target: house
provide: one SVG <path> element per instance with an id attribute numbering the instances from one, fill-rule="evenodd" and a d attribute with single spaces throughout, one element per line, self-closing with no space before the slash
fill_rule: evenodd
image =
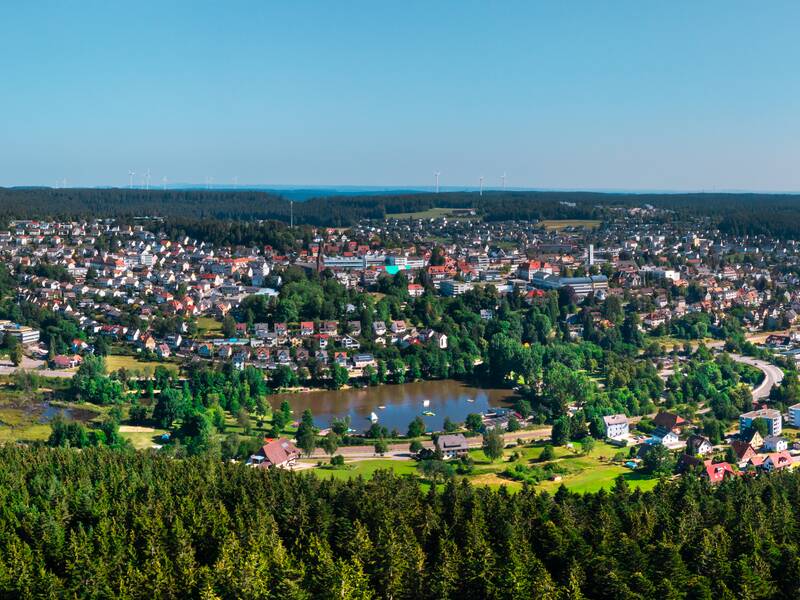
<path id="1" fill-rule="evenodd" d="M 748 429 L 752 428 L 756 420 L 760 419 L 766 422 L 769 436 L 779 436 L 782 431 L 782 418 L 781 413 L 777 410 L 764 408 L 744 413 L 739 416 L 739 428 L 742 433 Z"/>
<path id="2" fill-rule="evenodd" d="M 655 445 L 661 444 L 667 447 L 673 447 L 679 445 L 680 442 L 677 434 L 672 430 L 665 427 L 657 427 L 652 433 L 651 437 L 648 443 Z"/>
<path id="3" fill-rule="evenodd" d="M 56 355 L 51 362 L 54 369 L 67 369 L 76 367 L 80 365 L 83 359 L 78 355 L 69 356 L 63 355 Z"/>
<path id="4" fill-rule="evenodd" d="M 438 436 L 435 442 L 436 449 L 440 452 L 445 459 L 459 458 L 468 454 L 469 447 L 466 439 L 463 434 L 447 434 Z"/>
<path id="5" fill-rule="evenodd" d="M 291 468 L 300 455 L 300 452 L 295 445 L 288 440 L 280 437 L 279 439 L 271 441 L 260 448 L 255 454 L 251 455 L 246 464 L 255 467 L 268 469 L 273 467 L 282 468 Z"/>
<path id="6" fill-rule="evenodd" d="M 764 471 L 769 472 L 791 468 L 794 460 L 787 450 L 768 454 L 761 466 Z"/>
<path id="7" fill-rule="evenodd" d="M 396 334 L 403 334 L 406 330 L 406 325 L 405 321 L 401 320 L 394 320 L 391 324 L 391 331 Z"/>
<path id="8" fill-rule="evenodd" d="M 419 297 L 424 294 L 424 287 L 419 284 L 412 283 L 407 286 L 409 296 L 413 298 Z"/>
<path id="9" fill-rule="evenodd" d="M 788 441 L 782 437 L 776 436 L 768 436 L 764 441 L 763 447 L 766 451 L 773 452 L 780 452 L 784 451 L 788 449 Z"/>
<path id="10" fill-rule="evenodd" d="M 435 332 L 427 338 L 434 343 L 439 349 L 446 349 L 448 345 L 448 339 L 446 334 L 438 332 Z"/>
<path id="11" fill-rule="evenodd" d="M 170 347 L 165 343 L 160 343 L 156 348 L 156 352 L 159 358 L 168 358 L 171 353 Z"/>
<path id="12" fill-rule="evenodd" d="M 755 448 L 748 442 L 740 440 L 732 440 L 731 446 L 740 463 L 746 463 L 749 459 L 757 454 Z"/>
<path id="13" fill-rule="evenodd" d="M 688 439 L 686 445 L 686 450 L 687 454 L 698 455 L 704 455 L 712 452 L 713 446 L 708 438 L 700 435 L 691 435 Z"/>
<path id="14" fill-rule="evenodd" d="M 605 436 L 612 439 L 619 439 L 626 438 L 629 434 L 629 426 L 627 417 L 623 414 L 616 414 L 614 415 L 604 416 L 603 419 L 605 427 Z"/>
<path id="15" fill-rule="evenodd" d="M 374 336 L 382 336 L 386 334 L 387 330 L 385 322 L 381 321 L 376 321 L 372 324 Z"/>
<path id="16" fill-rule="evenodd" d="M 685 419 L 675 414 L 667 412 L 659 412 L 653 419 L 653 423 L 658 427 L 663 427 L 675 432 L 675 433 L 680 434 L 680 428 L 686 423 Z"/>
<path id="17" fill-rule="evenodd" d="M 726 477 L 735 476 L 736 473 L 731 465 L 726 462 L 718 463 L 714 463 L 710 460 L 706 460 L 704 463 L 704 470 L 701 476 L 706 479 L 712 484 L 716 484 L 722 482 Z"/>
<path id="18" fill-rule="evenodd" d="M 311 336 L 314 332 L 314 323 L 311 321 L 304 321 L 300 323 L 300 335 L 304 337 Z"/>
<path id="19" fill-rule="evenodd" d="M 355 368 L 363 369 L 368 366 L 376 367 L 376 362 L 372 354 L 364 353 L 362 354 L 358 354 L 353 357 L 353 364 Z"/>
<path id="20" fill-rule="evenodd" d="M 749 429 L 738 434 L 738 439 L 750 445 L 755 449 L 760 449 L 763 445 L 763 438 L 757 430 L 753 429 Z"/>

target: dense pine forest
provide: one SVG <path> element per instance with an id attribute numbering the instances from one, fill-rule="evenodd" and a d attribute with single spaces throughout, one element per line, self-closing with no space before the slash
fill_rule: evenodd
<path id="1" fill-rule="evenodd" d="M 271 220 L 289 222 L 292 209 L 296 224 L 331 226 L 349 226 L 364 218 L 383 219 L 387 214 L 410 213 L 435 208 L 473 208 L 487 220 L 602 219 L 614 215 L 614 209 L 650 205 L 673 211 L 673 219 L 684 220 L 692 216 L 707 217 L 726 234 L 765 234 L 785 238 L 796 238 L 800 230 L 800 196 L 788 194 L 723 193 L 643 194 L 624 193 L 487 191 L 481 196 L 471 192 L 421 193 L 319 197 L 296 203 L 291 209 L 289 200 L 275 193 L 252 191 L 102 189 L 0 188 L 0 221 L 11 218 L 78 217 L 114 217 L 125 220 L 150 216 L 164 217 L 174 230 L 199 235 L 210 229 L 217 235 L 231 220 L 242 221 Z M 246 227 L 220 236 L 226 243 L 245 243 L 252 237 Z"/>
<path id="2" fill-rule="evenodd" d="M 73 450 L 6 446 L 0 449 L 0 596 L 7 598 L 91 597 L 96 598 L 420 598 L 673 599 L 796 598 L 800 592 L 800 555 L 797 526 L 800 515 L 800 473 L 728 480 L 715 489 L 693 476 L 662 483 L 652 492 L 631 491 L 620 481 L 612 491 L 580 496 L 561 489 L 554 496 L 526 490 L 514 494 L 450 482 L 441 493 L 424 492 L 417 482 L 380 473 L 373 480 L 325 481 L 313 476 L 281 471 L 260 471 L 206 457 L 176 460 L 162 456 L 102 449 Z"/>

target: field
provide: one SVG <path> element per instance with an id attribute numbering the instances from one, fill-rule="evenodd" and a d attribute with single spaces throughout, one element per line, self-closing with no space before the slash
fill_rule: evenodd
<path id="1" fill-rule="evenodd" d="M 580 453 L 580 444 L 576 443 L 574 448 L 558 447 L 554 448 L 555 457 L 553 461 L 566 471 L 560 481 L 544 481 L 535 486 L 537 490 L 553 492 L 562 484 L 572 491 L 582 493 L 612 488 L 615 478 L 622 475 L 631 487 L 647 490 L 654 488 L 658 480 L 631 470 L 610 460 L 620 449 L 599 441 L 588 456 Z M 465 478 L 477 485 L 485 485 L 494 489 L 504 486 L 513 492 L 522 489 L 523 484 L 502 475 L 505 469 L 514 465 L 541 465 L 538 460 L 545 446 L 539 444 L 505 449 L 503 460 L 491 462 L 480 449 L 470 450 L 470 456 L 474 462 L 474 471 Z M 346 468 L 317 468 L 312 471 L 318 476 L 325 478 L 348 479 L 361 476 L 369 479 L 377 470 L 391 470 L 398 475 L 419 476 L 415 461 L 376 458 L 349 462 Z M 306 465 L 316 465 L 316 460 L 303 460 Z M 512 461 L 514 452 L 518 456 Z"/>
<path id="2" fill-rule="evenodd" d="M 433 208 L 423 211 L 408 213 L 387 214 L 386 218 L 405 219 L 428 219 L 446 217 L 455 220 L 475 220 L 481 218 L 477 216 L 465 215 L 453 216 L 453 208 Z"/>
<path id="3" fill-rule="evenodd" d="M 175 363 L 152 361 L 140 361 L 137 357 L 128 355 L 110 355 L 105 357 L 107 370 L 109 374 L 123 368 L 129 372 L 137 371 L 144 372 L 147 368 L 151 373 L 156 367 L 161 366 L 174 371 L 178 371 L 178 367 Z"/>
<path id="4" fill-rule="evenodd" d="M 198 336 L 211 339 L 222 337 L 222 323 L 213 317 L 204 316 L 197 319 Z"/>
<path id="5" fill-rule="evenodd" d="M 160 438 L 162 434 L 167 433 L 164 429 L 148 427 L 125 425 L 120 425 L 120 434 L 126 439 L 130 441 L 134 448 L 139 450 L 151 448 L 155 445 L 159 445 L 163 443 Z"/>
<path id="6" fill-rule="evenodd" d="M 577 219 L 573 220 L 544 220 L 539 223 L 547 230 L 559 230 L 571 227 L 578 228 L 576 227 L 581 227 L 589 229 L 594 229 L 600 226 L 601 221 L 597 220 L 584 220 Z"/>

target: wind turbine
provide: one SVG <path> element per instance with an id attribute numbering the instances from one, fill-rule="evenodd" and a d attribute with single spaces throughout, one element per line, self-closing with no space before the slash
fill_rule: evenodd
<path id="1" fill-rule="evenodd" d="M 505 171 L 501 177 L 502 185 L 502 189 L 505 190 L 506 186 L 506 174 Z"/>
<path id="2" fill-rule="evenodd" d="M 233 179 L 233 184 L 234 188 L 237 188 L 238 186 L 238 176 L 234 176 Z"/>
<path id="3" fill-rule="evenodd" d="M 148 168 L 145 175 L 145 187 L 148 192 L 150 190 L 149 189 L 151 177 L 150 169 Z"/>
<path id="4" fill-rule="evenodd" d="M 438 172 L 434 172 L 435 180 L 435 193 L 439 194 L 439 184 L 440 172 L 436 171 Z"/>
<path id="5" fill-rule="evenodd" d="M 130 189 L 133 189 L 133 181 L 135 174 L 136 174 L 134 170 L 129 170 L 129 185 Z"/>
<path id="6" fill-rule="evenodd" d="M 162 177 L 162 179 L 163 189 L 166 190 L 167 188 L 167 182 L 168 180 L 166 175 Z"/>
<path id="7" fill-rule="evenodd" d="M 483 190 L 483 184 L 484 178 L 485 177 L 481 176 L 479 178 L 479 195 L 482 196 Z"/>

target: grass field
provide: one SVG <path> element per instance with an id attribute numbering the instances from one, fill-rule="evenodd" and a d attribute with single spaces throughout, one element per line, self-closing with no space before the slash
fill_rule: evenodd
<path id="1" fill-rule="evenodd" d="M 213 317 L 204 316 L 197 319 L 198 336 L 209 338 L 217 338 L 222 337 L 222 323 Z"/>
<path id="2" fill-rule="evenodd" d="M 403 213 L 387 214 L 386 218 L 407 219 L 426 219 L 446 217 L 455 220 L 476 220 L 480 217 L 467 215 L 463 216 L 452 216 L 454 208 L 432 208 L 424 211 L 408 213 Z"/>
<path id="3" fill-rule="evenodd" d="M 122 355 L 109 355 L 106 358 L 107 373 L 111 373 L 123 368 L 130 372 L 135 371 L 144 372 L 146 368 L 152 372 L 156 367 L 161 366 L 177 372 L 179 367 L 174 363 L 153 361 L 140 361 L 136 356 Z"/>
<path id="4" fill-rule="evenodd" d="M 541 221 L 541 225 L 548 230 L 560 230 L 569 227 L 581 227 L 589 229 L 594 229 L 600 226 L 601 221 L 597 220 L 584 220 L 577 219 L 573 220 L 545 220 Z"/>
<path id="5" fill-rule="evenodd" d="M 120 433 L 125 439 L 129 440 L 135 449 L 147 449 L 163 443 L 160 438 L 162 434 L 166 433 L 166 430 L 158 428 L 143 427 L 122 425 L 120 427 Z"/>
<path id="6" fill-rule="evenodd" d="M 90 405 L 63 403 L 50 400 L 48 404 L 49 395 L 39 392 L 24 392 L 6 388 L 0 391 L 0 443 L 9 442 L 25 442 L 45 440 L 49 437 L 51 430 L 49 422 L 63 407 L 68 417 L 85 422 L 101 416 L 102 411 Z"/>
<path id="7" fill-rule="evenodd" d="M 617 463 L 611 463 L 609 459 L 617 453 L 619 449 L 603 442 L 598 442 L 589 455 L 580 455 L 580 443 L 574 444 L 575 448 L 554 447 L 555 461 L 567 471 L 560 481 L 543 481 L 535 488 L 539 490 L 553 492 L 562 484 L 571 490 L 580 493 L 612 488 L 615 478 L 622 475 L 631 487 L 647 490 L 654 488 L 658 480 L 633 471 Z M 503 459 L 492 463 L 479 448 L 471 450 L 470 455 L 474 462 L 474 469 L 467 479 L 476 485 L 484 485 L 495 489 L 504 486 L 513 492 L 522 489 L 522 483 L 505 477 L 501 474 L 506 468 L 514 464 L 535 465 L 545 446 L 536 445 L 506 448 Z M 317 476 L 325 478 L 348 479 L 360 476 L 368 478 L 380 469 L 391 470 L 396 474 L 418 476 L 416 463 L 412 461 L 375 458 L 347 463 L 347 468 L 331 469 L 325 468 L 312 470 Z M 511 455 L 516 452 L 519 456 L 515 462 L 510 461 Z M 305 464 L 316 465 L 316 460 L 303 460 Z"/>

